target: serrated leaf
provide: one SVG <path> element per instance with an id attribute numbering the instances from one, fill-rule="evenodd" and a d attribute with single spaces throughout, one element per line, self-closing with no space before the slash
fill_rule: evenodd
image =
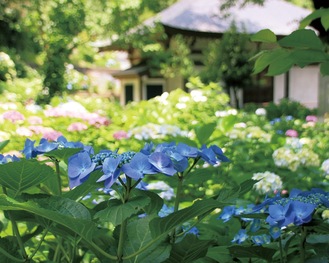
<path id="1" fill-rule="evenodd" d="M 30 160 L 22 159 L 16 162 L 12 162 L 0 165 L 0 184 L 5 187 L 13 190 L 15 196 L 16 196 L 23 191 L 34 186 L 37 186 L 51 176 L 57 176 L 52 168 L 45 164 L 41 164 L 35 160 Z"/>
<path id="2" fill-rule="evenodd" d="M 227 204 L 211 199 L 206 200 L 199 200 L 195 202 L 192 206 L 188 207 L 173 213 L 165 217 L 161 218 L 154 218 L 150 223 L 150 228 L 153 239 L 154 238 L 170 231 L 181 225 L 185 222 L 199 216 L 203 216 L 205 214 L 210 212 L 216 208 L 220 208 L 225 206 Z"/>
<path id="3" fill-rule="evenodd" d="M 147 217 L 131 222 L 127 227 L 127 232 L 128 238 L 124 245 L 124 263 L 145 263 L 164 262 L 169 256 L 171 248 L 171 245 L 163 242 L 164 238 L 154 242 L 151 236 L 149 229 L 149 219 Z M 135 256 L 131 258 L 126 258 L 137 252 L 145 246 L 150 245 L 145 251 L 142 251 Z"/>
<path id="4" fill-rule="evenodd" d="M 276 36 L 272 31 L 268 29 L 264 29 L 251 36 L 251 41 L 256 42 L 271 43 L 275 43 L 277 41 L 277 37 Z"/>
<path id="5" fill-rule="evenodd" d="M 91 242 L 95 232 L 97 229 L 95 225 L 91 220 L 83 219 L 79 218 L 79 214 L 84 216 L 84 212 L 75 210 L 77 209 L 81 209 L 83 208 L 78 208 L 69 201 L 74 202 L 73 200 L 67 201 L 59 201 L 52 210 L 50 204 L 56 204 L 56 201 L 47 204 L 47 199 L 39 200 L 36 199 L 25 202 L 19 202 L 3 194 L 0 194 L 0 210 L 16 210 L 29 212 L 42 217 L 50 220 L 68 228 L 69 229 L 79 235 L 87 241 Z M 63 210 L 57 205 L 64 204 L 64 208 Z M 68 210 L 73 209 L 73 212 Z M 78 203 L 75 204 L 79 205 Z"/>
<path id="6" fill-rule="evenodd" d="M 313 30 L 307 29 L 300 29 L 293 32 L 289 35 L 285 37 L 278 41 L 279 45 L 283 47 L 296 48 L 303 48 L 319 50 L 323 50 L 324 48 L 323 44 L 319 38 L 315 33 Z"/>
<path id="7" fill-rule="evenodd" d="M 196 137 L 200 145 L 207 144 L 207 142 L 212 134 L 214 132 L 217 125 L 216 123 L 210 123 L 199 126 L 194 129 L 195 131 Z"/>
<path id="8" fill-rule="evenodd" d="M 269 248 L 258 246 L 245 247 L 243 246 L 230 246 L 232 247 L 228 247 L 228 249 L 233 257 L 244 258 L 257 258 L 264 259 L 268 261 L 271 261 L 273 257 L 277 250 Z"/>
<path id="9" fill-rule="evenodd" d="M 207 253 L 208 248 L 211 243 L 211 241 L 205 240 L 200 240 L 195 236 L 191 234 L 189 234 L 185 236 L 185 237 L 181 242 L 174 244 L 171 251 L 170 256 L 165 262 L 166 263 L 188 263 L 193 262 L 198 259 L 204 257 Z"/>
<path id="10" fill-rule="evenodd" d="M 1 141 L 0 144 L 0 152 L 9 142 L 9 140 L 3 140 L 5 141 Z"/>
<path id="11" fill-rule="evenodd" d="M 113 224 L 115 226 L 122 224 L 122 222 L 126 219 L 139 212 L 141 212 L 139 211 L 150 203 L 150 198 L 143 196 L 137 196 L 124 203 L 123 204 L 120 200 L 116 200 L 114 199 L 109 201 L 109 206 L 105 209 L 100 211 L 95 214 L 95 218 L 99 218 L 101 221 L 105 222 L 109 222 Z"/>
<path id="12" fill-rule="evenodd" d="M 161 209 L 163 206 L 164 201 L 163 200 L 159 195 L 151 191 L 144 191 L 136 189 L 134 189 L 138 196 L 143 196 L 149 198 L 150 200 L 149 204 L 143 207 L 143 210 L 149 215 L 153 214 L 157 214 Z"/>

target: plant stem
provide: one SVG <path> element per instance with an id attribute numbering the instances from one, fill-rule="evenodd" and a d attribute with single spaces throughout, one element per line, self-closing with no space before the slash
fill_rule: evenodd
<path id="1" fill-rule="evenodd" d="M 60 175 L 60 171 L 59 162 L 57 159 L 54 160 L 56 172 L 58 180 L 58 184 L 59 190 L 58 188 L 60 195 L 62 192 L 62 183 Z"/>
<path id="2" fill-rule="evenodd" d="M 118 262 L 122 262 L 123 252 L 124 243 L 126 231 L 126 229 L 128 221 L 126 218 L 121 224 L 120 228 L 119 241 L 117 250 Z M 126 203 L 129 199 L 131 189 L 131 185 L 132 181 L 131 178 L 127 177 L 126 188 L 126 192 L 124 196 L 123 203 Z"/>
<path id="3" fill-rule="evenodd" d="M 17 223 L 13 217 L 10 211 L 7 211 L 8 216 L 11 222 L 14 235 L 15 235 L 19 246 L 21 251 L 22 257 L 26 259 L 28 258 L 27 253 L 26 253 L 23 241 L 20 235 Z M 4 194 L 8 196 L 7 193 L 7 189 L 4 187 L 2 187 L 3 191 Z"/>
<path id="4" fill-rule="evenodd" d="M 305 244 L 307 233 L 307 232 L 306 228 L 302 226 L 301 228 L 301 232 L 300 249 L 300 263 L 304 263 L 305 261 Z"/>
<path id="5" fill-rule="evenodd" d="M 178 173 L 177 176 L 178 180 L 176 192 L 176 196 L 174 206 L 174 212 L 178 211 L 179 210 L 179 206 L 181 197 L 181 195 L 183 188 L 183 180 L 184 178 L 182 173 Z M 170 236 L 170 242 L 173 243 L 175 242 L 176 236 L 176 229 L 173 229 Z"/>
<path id="6" fill-rule="evenodd" d="M 44 231 L 44 232 L 37 246 L 36 245 L 35 251 L 28 257 L 31 259 L 33 258 L 38 251 L 45 238 L 47 234 L 49 229 L 47 227 Z"/>
<path id="7" fill-rule="evenodd" d="M 0 247 L 0 254 L 2 254 L 6 257 L 14 262 L 26 262 L 26 260 L 24 259 L 19 259 L 13 256 L 7 252 L 7 251 Z"/>
<path id="8" fill-rule="evenodd" d="M 280 255 L 280 263 L 283 263 L 283 255 L 284 257 L 283 253 L 282 240 L 280 235 L 279 239 L 279 243 Z"/>

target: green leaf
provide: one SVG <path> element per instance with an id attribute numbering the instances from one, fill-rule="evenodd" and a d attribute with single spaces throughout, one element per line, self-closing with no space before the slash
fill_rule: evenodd
<path id="1" fill-rule="evenodd" d="M 228 115 L 220 119 L 217 126 L 220 130 L 221 132 L 226 133 L 230 131 L 233 127 L 236 122 L 236 116 L 232 115 Z"/>
<path id="2" fill-rule="evenodd" d="M 134 188 L 134 192 L 136 192 L 138 196 L 143 196 L 149 198 L 150 200 L 149 204 L 143 207 L 143 210 L 149 215 L 153 214 L 157 214 L 161 209 L 163 206 L 164 201 L 163 200 L 159 195 L 151 191 L 146 191 L 135 189 Z"/>
<path id="3" fill-rule="evenodd" d="M 329 75 L 329 62 L 323 62 L 325 63 L 321 63 L 320 66 L 320 71 L 323 76 L 325 76 Z"/>
<path id="4" fill-rule="evenodd" d="M 216 123 L 209 123 L 201 126 L 199 126 L 194 129 L 196 136 L 197 139 L 200 144 L 200 145 L 207 144 L 207 142 L 212 134 L 214 132 L 217 125 Z"/>
<path id="5" fill-rule="evenodd" d="M 35 198 L 26 202 L 19 202 L 3 194 L 0 194 L 0 210 L 16 210 L 29 212 L 42 217 L 50 220 L 68 228 L 70 230 L 81 236 L 81 237 L 90 242 L 91 242 L 95 232 L 97 229 L 94 223 L 90 220 L 86 219 L 88 217 L 84 207 L 82 205 L 71 200 L 59 197 L 54 197 L 42 199 Z"/>
<path id="6" fill-rule="evenodd" d="M 163 262 L 168 263 L 187 263 L 194 262 L 194 260 L 204 257 L 207 253 L 208 248 L 211 243 L 211 241 L 205 240 L 199 240 L 195 235 L 189 234 L 185 236 L 185 237 L 181 242 L 174 244 L 171 251 L 170 256 L 166 261 Z"/>
<path id="7" fill-rule="evenodd" d="M 277 37 L 276 36 L 272 31 L 268 29 L 264 29 L 251 36 L 251 41 L 258 42 L 271 43 L 275 43 L 277 41 Z"/>
<path id="8" fill-rule="evenodd" d="M 316 244 L 321 243 L 328 244 L 329 242 L 329 234 L 311 234 L 307 236 L 306 241 L 307 243 L 312 244 Z"/>
<path id="9" fill-rule="evenodd" d="M 299 29 L 300 28 L 304 28 L 309 25 L 314 20 L 318 18 L 321 18 L 324 16 L 326 17 L 329 11 L 329 9 L 326 9 L 322 8 L 314 11 L 309 15 L 303 19 L 300 23 Z M 328 30 L 328 28 L 323 24 L 322 19 L 321 20 L 321 21 L 325 29 Z M 328 21 L 325 21 L 325 25 L 327 22 Z M 324 20 L 326 20 L 325 18 Z"/>
<path id="10" fill-rule="evenodd" d="M 255 62 L 253 74 L 257 74 L 261 72 L 267 68 L 267 67 L 272 66 L 273 68 L 273 64 L 278 63 L 277 61 L 285 60 L 289 57 L 290 52 L 287 50 L 280 48 L 272 50 L 263 52 L 257 57 L 256 62 Z M 293 63 L 289 62 L 289 67 L 291 67 Z"/>
<path id="11" fill-rule="evenodd" d="M 303 67 L 310 64 L 315 63 L 317 63 L 329 61 L 329 59 L 328 54 L 323 51 L 316 50 L 300 49 L 296 49 L 298 50 L 293 50 L 290 55 L 290 57 L 294 63 L 298 65 L 299 67 Z"/>
<path id="12" fill-rule="evenodd" d="M 143 196 L 136 196 L 127 202 L 123 204 L 120 200 L 116 200 L 114 199 L 109 201 L 109 206 L 105 209 L 100 211 L 95 214 L 95 218 L 99 218 L 101 221 L 105 222 L 109 222 L 115 225 L 116 226 L 122 224 L 122 222 L 126 219 L 139 212 L 143 208 L 149 204 L 151 200 L 147 197 Z"/>
<path id="13" fill-rule="evenodd" d="M 201 216 L 215 209 L 215 208 L 219 208 L 225 206 L 225 203 L 220 202 L 213 199 L 198 200 L 191 206 L 173 213 L 165 217 L 161 218 L 154 218 L 150 223 L 150 228 L 153 238 L 156 238 L 164 233 L 168 233 L 173 229 L 181 225 L 185 222 L 199 216 Z"/>
<path id="14" fill-rule="evenodd" d="M 3 140 L 5 141 L 1 141 L 0 144 L 0 151 L 11 141 L 9 140 Z"/>
<path id="15" fill-rule="evenodd" d="M 128 224 L 127 228 L 127 232 L 128 238 L 124 245 L 124 263 L 145 263 L 164 262 L 169 256 L 171 248 L 171 245 L 163 242 L 163 238 L 155 242 L 153 240 L 150 233 L 149 228 L 149 219 L 150 218 L 147 217 L 134 221 Z M 142 252 L 138 253 L 139 250 L 148 245 L 150 246 Z M 134 257 L 126 258 L 133 254 L 137 254 Z"/>
<path id="16" fill-rule="evenodd" d="M 45 154 L 45 156 L 52 157 L 58 160 L 62 160 L 66 162 L 67 162 L 68 158 L 76 153 L 80 152 L 83 149 L 79 148 L 64 148 L 62 149 L 57 149 L 49 152 Z"/>
<path id="17" fill-rule="evenodd" d="M 283 47 L 296 48 L 305 48 L 319 50 L 323 50 L 324 48 L 323 44 L 319 38 L 315 33 L 313 30 L 307 29 L 300 29 L 293 32 L 289 35 L 285 37 L 278 41 L 279 45 Z"/>
<path id="18" fill-rule="evenodd" d="M 321 22 L 323 26 L 325 29 L 326 30 L 328 30 L 329 28 L 329 9 L 324 10 L 327 12 L 325 13 L 321 16 Z"/>
<path id="19" fill-rule="evenodd" d="M 22 159 L 16 162 L 12 162 L 0 165 L 0 184 L 5 187 L 13 190 L 15 196 L 16 196 L 23 191 L 39 184 L 46 180 L 51 176 L 57 176 L 52 168 L 45 164 L 41 164 L 35 160 L 30 160 Z"/>
<path id="20" fill-rule="evenodd" d="M 269 66 L 268 71 L 266 75 L 269 76 L 273 76 L 282 74 L 288 71 L 294 64 L 290 56 L 290 53 L 285 53 L 287 54 L 281 54 L 283 55 L 275 59 Z"/>
<path id="21" fill-rule="evenodd" d="M 258 246 L 247 247 L 241 246 L 230 246 L 232 247 L 228 247 L 228 249 L 233 257 L 244 258 L 257 258 L 264 259 L 268 261 L 272 261 L 273 256 L 276 252 L 278 250 L 269 248 Z"/>
<path id="22" fill-rule="evenodd" d="M 218 260 L 220 259 L 220 262 L 223 263 L 230 263 L 233 261 L 232 257 L 231 257 L 227 246 L 217 246 L 215 247 L 211 247 L 208 249 L 207 256 L 208 257 L 217 261 Z"/>

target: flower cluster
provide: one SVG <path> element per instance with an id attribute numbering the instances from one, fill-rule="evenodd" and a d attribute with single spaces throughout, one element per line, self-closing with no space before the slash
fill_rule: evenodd
<path id="1" fill-rule="evenodd" d="M 184 131 L 183 131 L 178 127 L 173 125 L 163 124 L 161 125 L 149 123 L 149 124 L 134 128 L 128 131 L 127 137 L 133 137 L 139 140 L 147 140 L 152 139 L 163 138 L 168 135 L 173 136 L 184 136 L 184 137 L 188 136 L 188 132 Z"/>
<path id="2" fill-rule="evenodd" d="M 189 166 L 189 160 L 192 159 L 196 162 L 200 159 L 214 166 L 220 162 L 225 162 L 229 161 L 220 148 L 214 145 L 209 147 L 203 146 L 199 149 L 187 145 L 182 143 L 166 143 L 160 144 L 155 147 L 152 143 L 146 145 L 140 152 L 125 152 L 120 154 L 116 151 L 105 150 L 93 155 L 89 150 L 84 150 L 71 156 L 68 163 L 68 174 L 71 188 L 79 185 L 85 181 L 94 170 L 102 170 L 102 175 L 96 182 L 104 182 L 106 188 L 110 188 L 118 180 L 122 180 L 118 177 L 123 174 L 133 180 L 140 181 L 145 175 L 161 173 L 172 177 L 174 174 L 184 172 Z"/>
<path id="3" fill-rule="evenodd" d="M 229 138 L 234 139 L 244 139 L 246 138 L 251 139 L 255 139 L 266 142 L 270 142 L 271 138 L 271 135 L 260 128 L 261 127 L 256 126 L 252 126 L 248 127 L 245 123 L 239 123 L 233 126 L 235 127 L 227 134 Z"/>
<path id="4" fill-rule="evenodd" d="M 234 217 L 238 217 L 245 223 L 243 228 L 236 234 L 232 241 L 232 242 L 240 244 L 250 238 L 251 241 L 257 245 L 268 244 L 271 240 L 271 238 L 276 239 L 280 236 L 283 229 L 290 226 L 299 226 L 310 222 L 317 208 L 323 207 L 328 208 L 329 206 L 329 192 L 314 188 L 309 191 L 302 191 L 298 189 L 293 189 L 290 193 L 289 197 L 281 197 L 278 193 L 275 197 L 266 199 L 260 205 L 249 205 L 247 209 L 239 207 L 231 206 L 224 207 L 219 217 L 223 222 L 227 222 Z M 257 213 L 266 215 L 266 219 L 262 219 L 262 216 L 258 217 L 254 215 Z M 254 216 L 248 217 L 248 214 L 252 214 Z M 268 234 L 264 233 L 264 231 L 268 231 Z M 258 233 L 262 233 L 259 236 Z"/>
<path id="5" fill-rule="evenodd" d="M 263 173 L 254 173 L 252 179 L 257 180 L 261 180 L 255 184 L 254 188 L 258 193 L 263 194 L 274 193 L 282 189 L 282 182 L 281 177 L 277 175 L 268 171 L 267 171 Z"/>
<path id="6" fill-rule="evenodd" d="M 326 177 L 327 176 L 329 175 L 329 159 L 327 159 L 323 161 L 321 165 L 321 169 L 324 173 Z"/>
<path id="7" fill-rule="evenodd" d="M 320 161 L 319 156 L 308 147 L 301 142 L 301 140 L 295 138 L 292 140 L 288 140 L 286 145 L 275 150 L 272 156 L 276 166 L 283 167 L 287 168 L 292 171 L 296 171 L 300 166 L 306 167 L 311 166 L 320 166 Z"/>

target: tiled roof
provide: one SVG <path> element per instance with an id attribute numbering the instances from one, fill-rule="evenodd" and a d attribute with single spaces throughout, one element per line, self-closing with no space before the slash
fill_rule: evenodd
<path id="1" fill-rule="evenodd" d="M 302 18 L 306 17 L 311 11 L 297 6 L 282 0 L 266 0 L 264 5 L 260 5 L 249 3 L 242 7 L 237 5 L 222 11 L 220 7 L 224 0 L 181 0 L 164 10 L 145 22 L 147 25 L 157 21 L 166 26 L 183 30 L 210 33 L 223 33 L 230 28 L 232 21 L 235 21 L 236 26 L 242 31 L 250 33 L 255 33 L 262 29 L 267 28 L 271 30 L 277 35 L 287 35 L 298 28 L 299 22 Z"/>

